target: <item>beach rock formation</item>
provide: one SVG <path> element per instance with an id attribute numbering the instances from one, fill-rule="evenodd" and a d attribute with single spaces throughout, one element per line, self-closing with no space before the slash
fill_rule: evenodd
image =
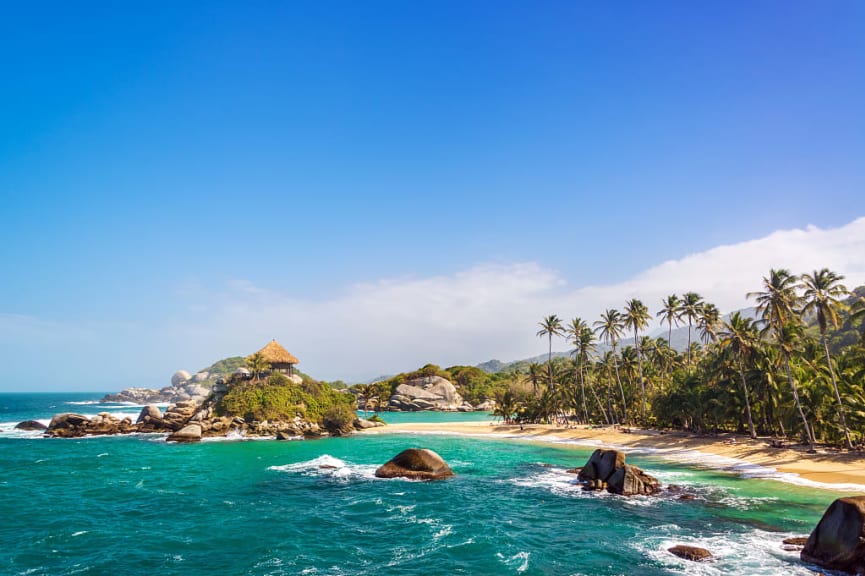
<path id="1" fill-rule="evenodd" d="M 173 374 L 171 378 L 171 384 L 174 388 L 191 379 L 190 373 L 184 370 L 179 370 Z"/>
<path id="2" fill-rule="evenodd" d="M 36 420 L 29 420 L 18 423 L 14 428 L 18 430 L 29 431 L 39 431 L 47 429 L 46 425 Z"/>
<path id="3" fill-rule="evenodd" d="M 809 537 L 800 554 L 802 560 L 828 569 L 854 573 L 865 573 L 865 496 L 838 498 L 830 505 Z"/>
<path id="4" fill-rule="evenodd" d="M 392 478 L 401 477 L 422 480 L 433 480 L 446 478 L 455 475 L 447 464 L 434 450 L 411 448 L 401 452 L 376 470 L 375 476 L 381 478 Z"/>
<path id="5" fill-rule="evenodd" d="M 578 473 L 578 480 L 583 483 L 585 488 L 591 490 L 605 489 L 611 493 L 625 496 L 644 495 L 651 495 L 657 493 L 660 489 L 660 483 L 657 479 L 635 466 L 625 464 L 626 453 L 617 450 L 603 449 L 597 449 L 592 454 L 587 462 Z"/>
<path id="6" fill-rule="evenodd" d="M 202 429 L 201 425 L 197 423 L 193 423 L 186 426 L 168 436 L 167 441 L 172 442 L 187 443 L 200 441 L 202 437 Z"/>
<path id="7" fill-rule="evenodd" d="M 54 437 L 69 438 L 90 435 L 102 435 L 125 434 L 138 431 L 129 418 L 119 419 L 106 411 L 90 418 L 79 414 L 69 413 L 58 414 L 54 416 L 45 431 L 45 436 Z"/>
<path id="8" fill-rule="evenodd" d="M 424 376 L 408 380 L 397 386 L 395 393 L 391 395 L 388 401 L 388 409 L 394 411 L 414 411 L 429 410 L 452 411 L 473 411 L 474 407 L 467 403 L 457 391 L 454 385 L 448 380 L 439 376 Z"/>
<path id="9" fill-rule="evenodd" d="M 694 546 L 686 545 L 677 545 L 668 549 L 669 552 L 681 558 L 692 561 L 704 561 L 712 558 L 712 553 L 706 549 Z"/>

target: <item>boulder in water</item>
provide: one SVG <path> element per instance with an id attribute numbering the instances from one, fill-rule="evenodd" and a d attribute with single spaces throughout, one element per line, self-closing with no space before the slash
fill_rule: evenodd
<path id="1" fill-rule="evenodd" d="M 681 558 L 692 561 L 704 561 L 712 558 L 711 552 L 703 548 L 687 545 L 677 545 L 668 549 L 669 552 Z"/>
<path id="2" fill-rule="evenodd" d="M 434 450 L 411 448 L 403 451 L 376 470 L 375 476 L 381 478 L 393 478 L 400 477 L 423 480 L 443 479 L 455 475 L 447 464 Z"/>
<path id="3" fill-rule="evenodd" d="M 658 480 L 641 469 L 635 466 L 624 464 L 613 473 L 607 481 L 607 490 L 611 493 L 625 496 L 644 495 L 651 495 L 657 493 L 660 489 L 660 484 Z"/>
<path id="4" fill-rule="evenodd" d="M 48 429 L 46 425 L 36 420 L 29 420 L 18 423 L 14 428 L 18 430 L 31 431 L 39 431 Z"/>
<path id="5" fill-rule="evenodd" d="M 624 466 L 626 457 L 624 452 L 610 449 L 596 449 L 592 454 L 587 462 L 579 473 L 578 480 L 586 482 L 595 481 L 608 482 L 610 478 L 616 470 Z"/>
<path id="6" fill-rule="evenodd" d="M 855 573 L 865 573 L 865 495 L 836 499 L 828 508 L 811 534 L 800 554 L 803 561 L 815 564 L 827 569 Z"/>

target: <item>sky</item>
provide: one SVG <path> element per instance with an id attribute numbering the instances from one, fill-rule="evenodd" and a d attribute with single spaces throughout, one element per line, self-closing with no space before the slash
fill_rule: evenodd
<path id="1" fill-rule="evenodd" d="M 865 6 L 851 1 L 618 2 L 556 1 L 334 2 L 20 2 L 5 7 L 0 24 L 0 374 L 0 391 L 115 390 L 129 386 L 163 387 L 177 368 L 194 372 L 223 357 L 253 353 L 274 337 L 301 360 L 300 369 L 318 378 L 353 382 L 433 363 L 443 365 L 526 358 L 546 350 L 535 325 L 545 314 L 592 319 L 636 296 L 655 313 L 663 296 L 695 289 L 725 312 L 744 307 L 771 267 L 789 267 L 795 274 L 829 266 L 854 286 L 865 282 Z"/>

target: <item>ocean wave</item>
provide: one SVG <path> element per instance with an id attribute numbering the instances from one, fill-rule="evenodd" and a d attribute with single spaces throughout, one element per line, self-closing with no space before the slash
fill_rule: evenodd
<path id="1" fill-rule="evenodd" d="M 345 481 L 353 479 L 375 479 L 374 472 L 378 468 L 374 465 L 365 465 L 351 464 L 327 454 L 325 454 L 311 460 L 297 463 L 274 466 L 269 466 L 269 470 L 291 473 L 297 473 L 307 476 L 320 476 Z"/>
<path id="2" fill-rule="evenodd" d="M 639 541 L 636 546 L 639 550 L 675 574 L 710 576 L 726 574 L 760 574 L 764 576 L 803 576 L 814 574 L 805 564 L 800 561 L 798 552 L 783 550 L 781 546 L 781 540 L 797 534 L 772 532 L 757 530 L 734 533 L 725 533 L 702 537 L 696 537 L 675 525 L 663 525 L 655 528 L 653 535 Z M 713 560 L 702 562 L 693 562 L 679 558 L 668 552 L 668 548 L 678 544 L 683 544 L 705 548 L 713 554 Z"/>

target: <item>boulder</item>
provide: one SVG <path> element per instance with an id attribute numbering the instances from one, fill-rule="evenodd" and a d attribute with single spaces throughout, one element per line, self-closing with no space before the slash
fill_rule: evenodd
<path id="1" fill-rule="evenodd" d="M 401 452 L 376 470 L 375 476 L 381 478 L 391 478 L 402 477 L 411 479 L 428 480 L 442 479 L 455 475 L 447 464 L 435 451 L 427 449 L 410 448 Z"/>
<path id="2" fill-rule="evenodd" d="M 596 449 L 592 454 L 588 461 L 579 473 L 578 480 L 585 482 L 599 480 L 603 482 L 608 482 L 610 478 L 616 470 L 624 466 L 625 462 L 625 453 L 617 450 L 603 449 Z"/>
<path id="3" fill-rule="evenodd" d="M 196 373 L 192 378 L 192 382 L 197 383 L 207 380 L 210 377 L 209 372 L 205 371 L 201 371 L 203 372 Z"/>
<path id="4" fill-rule="evenodd" d="M 31 431 L 40 431 L 48 429 L 46 425 L 36 420 L 29 420 L 18 423 L 14 428 L 18 430 Z"/>
<path id="5" fill-rule="evenodd" d="M 141 411 L 137 419 L 136 423 L 141 423 L 146 422 L 148 418 L 156 420 L 162 420 L 163 416 L 162 413 L 158 407 L 153 405 L 146 405 Z"/>
<path id="6" fill-rule="evenodd" d="M 167 441 L 179 442 L 181 443 L 196 442 L 200 441 L 202 436 L 202 428 L 200 424 L 194 423 L 195 424 L 190 424 L 171 434 L 167 439 Z"/>
<path id="7" fill-rule="evenodd" d="M 171 378 L 171 387 L 177 387 L 190 379 L 190 373 L 184 370 L 179 370 L 173 374 Z"/>
<path id="8" fill-rule="evenodd" d="M 439 376 L 423 376 L 408 380 L 397 386 L 395 393 L 389 400 L 389 404 L 394 408 L 404 410 L 433 410 L 456 411 L 466 404 L 464 399 L 460 396 L 455 387 L 450 381 Z"/>
<path id="9" fill-rule="evenodd" d="M 474 410 L 481 411 L 486 411 L 490 412 L 495 410 L 496 404 L 495 400 L 488 399 L 474 406 Z"/>
<path id="10" fill-rule="evenodd" d="M 808 538 L 806 543 L 800 554 L 803 561 L 815 564 L 823 568 L 854 573 L 865 573 L 865 496 L 856 496 L 836 499 L 828 508 L 817 525 Z"/>
<path id="11" fill-rule="evenodd" d="M 616 469 L 607 481 L 607 490 L 611 493 L 625 496 L 642 495 L 651 495 L 657 493 L 660 489 L 660 484 L 657 479 L 635 466 L 626 464 Z"/>
<path id="12" fill-rule="evenodd" d="M 704 561 L 712 558 L 711 552 L 703 548 L 687 545 L 677 545 L 668 549 L 669 552 L 681 558 L 692 561 Z"/>

